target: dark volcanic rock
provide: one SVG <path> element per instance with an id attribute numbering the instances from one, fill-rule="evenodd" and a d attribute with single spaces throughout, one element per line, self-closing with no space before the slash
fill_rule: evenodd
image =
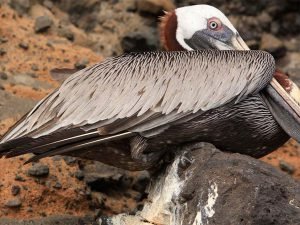
<path id="1" fill-rule="evenodd" d="M 83 171 L 79 170 L 75 172 L 75 177 L 79 180 L 83 180 L 84 176 L 84 175 Z"/>
<path id="2" fill-rule="evenodd" d="M 153 177 L 151 184 L 148 188 L 149 192 L 148 198 L 143 209 L 134 216 L 125 214 L 116 216 L 112 220 L 108 220 L 109 224 L 119 225 L 117 221 L 124 221 L 124 225 L 139 224 L 143 224 L 142 221 L 148 221 L 144 224 L 163 224 L 168 225 L 175 224 L 196 225 L 194 224 L 217 225 L 223 224 L 234 225 L 283 225 L 293 225 L 300 224 L 300 183 L 273 167 L 263 162 L 245 155 L 225 153 L 217 150 L 212 144 L 200 143 L 193 146 L 188 146 L 176 156 L 174 161 L 168 167 L 165 172 L 162 172 L 159 177 Z"/>
<path id="3" fill-rule="evenodd" d="M 140 173 L 137 177 L 133 185 L 133 189 L 141 193 L 145 193 L 144 192 L 147 186 L 150 182 L 150 176 L 148 172 L 146 171 L 144 171 Z"/>
<path id="4" fill-rule="evenodd" d="M 58 7 L 68 13 L 70 17 L 70 21 L 79 27 L 89 31 L 93 29 L 96 26 L 97 22 L 97 13 L 99 12 L 102 1 L 94 0 L 83 0 L 79 1 L 69 0 L 66 0 L 62 1 L 58 1 Z"/>
<path id="5" fill-rule="evenodd" d="M 29 8 L 30 10 L 31 3 L 30 5 L 30 0 L 13 0 L 10 2 L 10 6 L 14 9 L 19 13 L 22 14 L 28 12 Z"/>
<path id="6" fill-rule="evenodd" d="M 207 145 L 200 149 L 192 152 L 191 159 L 195 161 L 186 170 L 178 171 L 182 180 L 190 173 L 190 177 L 181 190 L 182 199 L 187 202 L 187 208 L 199 207 L 199 211 L 203 210 L 202 220 L 210 224 L 252 224 L 261 225 L 300 224 L 300 184 L 288 176 L 277 170 L 273 167 L 262 162 L 244 155 L 223 153 L 211 146 Z M 196 218 L 197 214 L 192 214 L 186 215 L 185 224 Z"/>
<path id="7" fill-rule="evenodd" d="M 50 175 L 49 174 L 49 167 L 46 165 L 39 163 L 37 163 L 32 166 L 32 167 L 27 170 L 29 171 L 27 171 L 30 176 L 41 177 Z"/>
<path id="8" fill-rule="evenodd" d="M 50 17 L 45 15 L 46 16 L 40 16 L 36 18 L 34 28 L 36 33 L 47 31 L 51 26 L 53 22 Z"/>
<path id="9" fill-rule="evenodd" d="M 67 165 L 72 165 L 76 163 L 77 162 L 77 158 L 69 156 L 63 156 L 63 159 Z"/>
<path id="10" fill-rule="evenodd" d="M 54 5 L 52 1 L 48 0 L 44 0 L 46 1 L 43 1 L 43 4 L 46 8 L 51 9 L 52 9 Z"/>
<path id="11" fill-rule="evenodd" d="M 152 38 L 151 35 L 142 33 L 133 32 L 125 36 L 122 40 L 121 44 L 124 52 L 135 52 L 152 51 L 156 49 L 158 44 L 157 45 L 157 40 L 156 38 Z"/>
<path id="12" fill-rule="evenodd" d="M 154 14 L 160 14 L 164 11 L 162 10 L 169 11 L 170 11 L 175 8 L 175 6 L 172 0 L 140 0 L 138 1 L 137 2 L 137 7 L 139 11 Z"/>
<path id="13" fill-rule="evenodd" d="M 59 27 L 57 31 L 59 36 L 65 37 L 66 38 L 71 41 L 74 41 L 74 34 L 69 28 L 65 26 L 60 26 L 62 27 Z"/>
<path id="14" fill-rule="evenodd" d="M 90 186 L 92 190 L 99 191 L 104 193 L 108 193 L 112 190 L 121 190 L 128 186 L 128 179 L 127 172 L 123 170 L 113 167 L 97 162 L 93 162 L 93 164 L 89 164 L 84 166 L 82 170 L 84 174 L 84 181 Z"/>

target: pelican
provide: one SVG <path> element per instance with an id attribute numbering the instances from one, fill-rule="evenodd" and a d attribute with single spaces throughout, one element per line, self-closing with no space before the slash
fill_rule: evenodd
<path id="1" fill-rule="evenodd" d="M 162 22 L 162 40 L 169 52 L 157 52 L 133 53 L 111 58 L 75 73 L 66 79 L 60 87 L 43 99 L 9 131 L 5 134 L 0 143 L 0 155 L 10 157 L 31 153 L 36 154 L 30 161 L 59 154 L 75 156 L 99 161 L 129 170 L 138 170 L 147 169 L 157 165 L 162 155 L 178 146 L 200 142 L 210 142 L 225 151 L 237 152 L 255 157 L 261 157 L 276 149 L 292 137 L 300 142 L 300 111 L 294 85 L 286 76 L 275 71 L 275 62 L 271 55 L 262 51 L 249 51 L 247 46 L 225 15 L 216 8 L 206 5 L 197 5 L 177 9 L 165 16 Z M 278 83 L 273 74 L 281 78 Z"/>

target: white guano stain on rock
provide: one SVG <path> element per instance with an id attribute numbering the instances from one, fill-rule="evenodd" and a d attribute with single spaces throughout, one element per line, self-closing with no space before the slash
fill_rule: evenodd
<path id="1" fill-rule="evenodd" d="M 180 217 L 182 213 L 174 213 L 174 210 L 182 210 L 176 207 L 172 200 L 177 197 L 180 193 L 184 180 L 180 180 L 178 173 L 178 165 L 180 161 L 180 157 L 178 157 L 172 165 L 169 170 L 166 177 L 162 177 L 160 181 L 155 183 L 158 184 L 153 188 L 151 188 L 151 192 L 149 198 L 152 199 L 151 203 L 146 203 L 143 210 L 140 215 L 147 220 L 154 223 L 163 224 L 178 224 L 178 221 L 182 221 L 176 217 Z"/>
<path id="2" fill-rule="evenodd" d="M 213 182 L 208 190 L 208 197 L 206 205 L 203 207 L 202 208 L 201 203 L 198 204 L 199 210 L 197 213 L 193 223 L 193 225 L 205 225 L 209 224 L 208 219 L 209 218 L 213 217 L 214 213 L 215 215 L 215 211 L 213 208 L 215 204 L 218 197 L 218 187 L 216 183 L 214 182 Z"/>
<path id="3" fill-rule="evenodd" d="M 209 194 L 208 192 L 208 198 L 207 205 L 204 207 L 207 218 L 208 216 L 209 218 L 213 216 L 215 212 L 213 208 L 216 202 L 218 195 L 218 187 L 216 183 L 212 183 L 210 189 L 208 190 Z"/>
<path id="4" fill-rule="evenodd" d="M 198 211 L 194 221 L 193 224 L 194 225 L 203 225 L 202 219 L 202 215 L 201 211 L 202 210 Z"/>
<path id="5" fill-rule="evenodd" d="M 99 225 L 105 224 L 118 225 L 153 225 L 153 224 L 146 221 L 144 221 L 144 219 L 138 216 L 134 216 L 126 214 L 120 214 L 113 217 L 112 218 L 108 223 L 104 221 L 101 220 L 103 219 L 99 219 L 98 222 Z"/>
<path id="6" fill-rule="evenodd" d="M 290 205 L 298 209 L 300 209 L 300 208 L 299 204 L 298 206 L 296 202 L 295 204 L 295 199 L 293 199 L 289 201 L 289 205 Z"/>

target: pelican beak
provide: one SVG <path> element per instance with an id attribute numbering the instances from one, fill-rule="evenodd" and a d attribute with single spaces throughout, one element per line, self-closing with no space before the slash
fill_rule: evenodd
<path id="1" fill-rule="evenodd" d="M 285 132 L 300 143 L 300 107 L 298 102 L 296 96 L 291 96 L 278 82 L 274 77 L 271 81 L 267 86 L 262 93 L 262 97 L 267 105 L 270 111 L 276 120 Z M 230 45 L 236 50 L 250 50 L 246 43 L 245 43 L 238 33 L 232 37 Z M 290 83 L 295 85 L 291 80 Z"/>
<path id="2" fill-rule="evenodd" d="M 238 50 L 250 50 L 246 43 L 244 41 L 240 36 L 238 33 L 232 37 L 230 43 L 231 41 L 230 45 L 231 44 L 233 49 Z"/>
<path id="3" fill-rule="evenodd" d="M 270 111 L 276 120 L 285 132 L 290 136 L 300 143 L 300 107 L 298 103 L 289 95 L 277 81 L 273 78 L 271 82 L 262 92 L 262 96 Z"/>

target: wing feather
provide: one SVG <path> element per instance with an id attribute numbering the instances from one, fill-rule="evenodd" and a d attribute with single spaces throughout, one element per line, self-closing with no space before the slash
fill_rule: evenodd
<path id="1" fill-rule="evenodd" d="M 258 51 L 222 51 L 206 50 L 203 51 L 134 53 L 108 59 L 91 67 L 80 71 L 67 78 L 61 86 L 37 105 L 17 126 L 6 134 L 1 143 L 14 139 L 27 136 L 33 138 L 37 138 L 64 129 L 80 127 L 86 130 L 100 128 L 111 127 L 110 132 L 125 132 L 129 130 L 144 132 L 181 120 L 196 113 L 212 109 L 233 101 L 238 102 L 250 94 L 259 92 L 272 78 L 275 69 L 274 58 L 266 52 Z M 156 119 L 149 120 L 154 114 Z M 123 130 L 118 129 L 119 125 Z"/>

